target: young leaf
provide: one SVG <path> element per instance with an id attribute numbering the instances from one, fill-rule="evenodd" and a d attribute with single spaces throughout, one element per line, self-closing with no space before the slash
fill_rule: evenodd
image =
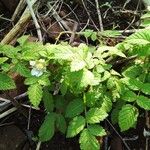
<path id="1" fill-rule="evenodd" d="M 134 126 L 137 121 L 138 113 L 138 112 L 137 108 L 129 104 L 125 104 L 127 105 L 124 105 L 119 113 L 119 119 L 118 117 L 119 122 L 119 126 L 121 130 L 121 131 L 125 131 Z"/>
<path id="2" fill-rule="evenodd" d="M 99 123 L 99 122 L 104 120 L 108 115 L 103 109 L 97 108 L 91 108 L 86 114 L 86 120 L 87 122 L 92 124 L 95 123 Z"/>
<path id="3" fill-rule="evenodd" d="M 26 35 L 22 36 L 18 39 L 17 40 L 21 47 L 22 46 L 27 42 L 27 41 L 29 37 L 29 35 Z"/>
<path id="4" fill-rule="evenodd" d="M 57 114 L 56 117 L 56 126 L 58 130 L 64 134 L 66 133 L 67 126 L 66 121 L 63 115 L 61 114 Z"/>
<path id="5" fill-rule="evenodd" d="M 9 59 L 6 57 L 1 57 L 0 60 L 0 65 L 7 61 Z"/>
<path id="6" fill-rule="evenodd" d="M 138 96 L 137 99 L 136 103 L 137 101 L 137 103 L 140 107 L 145 109 L 146 110 L 150 110 L 150 99 L 147 97 L 140 95 L 142 96 Z"/>
<path id="7" fill-rule="evenodd" d="M 67 117 L 72 118 L 80 114 L 84 111 L 84 104 L 82 99 L 75 99 L 69 103 L 66 109 L 66 115 L 65 116 Z"/>
<path id="8" fill-rule="evenodd" d="M 73 119 L 69 124 L 67 131 L 67 137 L 74 137 L 75 136 L 83 130 L 85 126 L 85 118 L 81 116 L 78 116 L 74 118 Z"/>
<path id="9" fill-rule="evenodd" d="M 53 136 L 55 131 L 55 114 L 54 113 L 51 113 L 47 114 L 43 123 L 39 130 L 39 135 L 38 133 L 39 139 L 41 142 L 42 142 L 50 140 Z"/>
<path id="10" fill-rule="evenodd" d="M 42 95 L 43 93 L 42 88 L 43 87 L 38 84 L 34 84 L 32 85 L 28 88 L 28 93 L 27 91 L 29 98 L 29 99 L 31 103 L 32 104 L 34 105 L 32 106 L 38 107 L 38 106 L 40 103 L 42 99 Z"/>
<path id="11" fill-rule="evenodd" d="M 96 41 L 97 37 L 97 33 L 95 32 L 93 32 L 91 36 L 91 39 L 92 41 Z"/>
<path id="12" fill-rule="evenodd" d="M 0 73 L 0 90 L 6 90 L 15 89 L 16 88 L 15 83 L 7 74 Z"/>
<path id="13" fill-rule="evenodd" d="M 92 135 L 88 129 L 84 129 L 81 134 L 80 136 L 79 143 L 80 141 L 80 146 L 81 150 L 99 150 L 100 149 L 100 145 L 97 139 Z"/>
<path id="14" fill-rule="evenodd" d="M 86 63 L 82 60 L 81 60 L 76 59 L 72 61 L 71 64 L 71 72 L 78 71 L 82 69 L 86 66 Z"/>
<path id="15" fill-rule="evenodd" d="M 92 135 L 97 136 L 105 136 L 106 134 L 105 129 L 104 131 L 103 127 L 98 124 L 92 124 L 94 125 L 89 125 L 87 129 L 89 130 Z"/>
<path id="16" fill-rule="evenodd" d="M 47 89 L 44 89 L 43 93 L 43 97 L 44 107 L 45 107 L 47 112 L 52 112 L 54 108 L 54 103 L 53 99 L 52 94 L 51 95 Z"/>

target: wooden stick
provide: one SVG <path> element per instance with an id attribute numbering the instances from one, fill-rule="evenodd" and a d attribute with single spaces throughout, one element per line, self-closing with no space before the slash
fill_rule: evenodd
<path id="1" fill-rule="evenodd" d="M 31 14 L 28 8 L 26 8 L 20 19 L 17 23 L 10 31 L 4 38 L 1 42 L 1 44 L 8 44 L 21 32 L 19 31 L 23 31 L 21 30 L 24 29 L 24 28 L 27 24 L 28 22 L 31 18 Z M 38 0 L 32 0 L 32 5 L 36 3 L 35 2 Z"/>
<path id="2" fill-rule="evenodd" d="M 31 1 L 30 0 L 26 0 L 28 6 L 32 17 L 34 23 L 36 28 L 39 41 L 42 42 L 43 41 L 42 34 L 40 28 L 40 26 L 38 22 L 32 7 Z"/>
<path id="3" fill-rule="evenodd" d="M 1 119 L 16 111 L 17 109 L 18 108 L 14 107 L 10 109 L 0 115 L 0 119 Z"/>
<path id="4" fill-rule="evenodd" d="M 15 11 L 12 16 L 11 20 L 14 21 L 16 20 L 17 16 L 19 16 L 22 12 L 22 11 L 25 7 L 26 2 L 24 1 L 26 0 L 20 0 L 20 1 Z"/>

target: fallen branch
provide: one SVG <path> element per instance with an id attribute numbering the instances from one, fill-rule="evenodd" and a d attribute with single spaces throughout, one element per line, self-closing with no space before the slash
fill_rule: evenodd
<path id="1" fill-rule="evenodd" d="M 31 14 L 28 8 L 26 8 L 20 19 L 16 24 L 9 32 L 4 38 L 1 42 L 1 44 L 9 44 L 22 30 L 26 26 L 28 22 L 31 18 Z M 35 2 L 38 0 L 32 0 L 32 5 L 36 3 Z"/>
<path id="2" fill-rule="evenodd" d="M 40 25 L 39 25 L 36 17 L 32 7 L 32 2 L 31 4 L 30 0 L 26 0 L 26 1 L 28 5 L 28 7 L 30 11 L 32 18 L 36 28 L 39 41 L 42 42 L 43 41 L 42 34 L 40 29 Z"/>

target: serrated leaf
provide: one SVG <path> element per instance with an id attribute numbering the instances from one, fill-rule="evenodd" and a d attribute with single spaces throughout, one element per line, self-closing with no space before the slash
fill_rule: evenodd
<path id="1" fill-rule="evenodd" d="M 130 88 L 130 89 L 135 90 L 140 90 L 140 89 L 142 86 L 143 85 L 142 82 L 134 78 L 129 78 L 125 77 L 127 78 L 123 78 L 120 80 Z"/>
<path id="2" fill-rule="evenodd" d="M 86 65 L 85 61 L 76 59 L 72 61 L 71 64 L 71 72 L 78 71 L 84 68 Z"/>
<path id="3" fill-rule="evenodd" d="M 56 126 L 58 130 L 64 134 L 66 133 L 67 126 L 66 121 L 63 115 L 61 114 L 57 114 L 56 119 Z"/>
<path id="4" fill-rule="evenodd" d="M 6 57 L 1 57 L 0 60 L 0 64 L 2 64 L 8 60 L 8 58 Z"/>
<path id="5" fill-rule="evenodd" d="M 137 101 L 137 103 L 140 107 L 145 109 L 146 110 L 150 110 L 150 99 L 147 97 L 140 95 L 142 96 L 138 96 L 137 99 L 136 103 Z"/>
<path id="6" fill-rule="evenodd" d="M 111 97 L 105 96 L 103 97 L 103 101 L 101 105 L 101 109 L 105 110 L 107 113 L 111 111 L 112 107 L 112 102 L 110 98 Z"/>
<path id="7" fill-rule="evenodd" d="M 140 45 L 141 46 L 142 45 L 149 44 L 150 42 L 150 35 L 149 30 L 145 29 L 146 30 L 142 30 L 131 35 L 126 39 L 128 43 L 131 42 L 129 43 Z"/>
<path id="8" fill-rule="evenodd" d="M 1 68 L 4 72 L 8 72 L 11 68 L 11 65 L 7 63 L 3 63 L 2 65 L 1 63 Z"/>
<path id="9" fill-rule="evenodd" d="M 93 32 L 93 30 L 85 30 L 83 33 L 83 35 L 87 38 L 91 36 Z"/>
<path id="10" fill-rule="evenodd" d="M 61 112 L 65 112 L 67 104 L 67 103 L 66 99 L 62 96 L 58 95 L 54 97 L 55 106 L 57 111 Z"/>
<path id="11" fill-rule="evenodd" d="M 72 118 L 80 114 L 84 111 L 84 104 L 82 99 L 75 99 L 72 101 L 67 105 L 66 112 L 65 116 L 71 118 Z"/>
<path id="12" fill-rule="evenodd" d="M 145 94 L 150 95 L 150 83 L 144 83 L 142 87 L 141 86 L 141 91 Z"/>
<path id="13" fill-rule="evenodd" d="M 6 90 L 15 89 L 16 87 L 15 83 L 12 78 L 11 78 L 6 74 L 0 73 L 0 90 Z"/>
<path id="14" fill-rule="evenodd" d="M 84 129 L 81 134 L 80 137 L 79 141 L 81 150 L 99 150 L 100 149 L 100 145 L 97 139 L 92 135 L 88 129 Z"/>
<path id="15" fill-rule="evenodd" d="M 39 139 L 41 142 L 42 142 L 50 140 L 53 136 L 55 131 L 55 114 L 54 113 L 51 113 L 47 114 L 43 123 L 39 130 L 39 135 L 38 133 Z"/>
<path id="16" fill-rule="evenodd" d="M 111 76 L 110 72 L 106 71 L 105 70 L 103 77 L 102 76 L 101 81 L 104 81 L 110 78 Z"/>
<path id="17" fill-rule="evenodd" d="M 112 110 L 111 115 L 111 120 L 113 124 L 114 124 L 118 123 L 118 119 L 119 113 L 123 106 L 124 104 L 125 106 L 125 101 L 118 101 L 116 104 L 114 109 Z"/>
<path id="18" fill-rule="evenodd" d="M 121 130 L 121 131 L 125 131 L 134 126 L 137 121 L 138 113 L 138 112 L 137 108 L 129 104 L 127 104 L 123 106 L 119 113 L 119 119 L 118 117 L 119 122 L 119 126 Z"/>
<path id="19" fill-rule="evenodd" d="M 124 101 L 132 102 L 136 100 L 137 99 L 137 95 L 132 91 L 130 90 L 126 90 L 128 91 L 125 91 L 123 95 L 122 94 L 121 99 L 126 100 Z"/>
<path id="20" fill-rule="evenodd" d="M 103 127 L 98 124 L 92 124 L 94 125 L 89 125 L 87 129 L 89 130 L 92 135 L 97 136 L 105 136 L 106 134 L 105 128 L 104 130 Z"/>
<path id="21" fill-rule="evenodd" d="M 61 93 L 63 96 L 67 93 L 68 87 L 68 85 L 63 81 L 61 84 L 60 89 Z"/>
<path id="22" fill-rule="evenodd" d="M 21 47 L 22 46 L 25 44 L 26 44 L 27 41 L 29 37 L 29 35 L 26 35 L 22 36 L 18 39 L 17 40 Z"/>
<path id="23" fill-rule="evenodd" d="M 47 75 L 43 75 L 38 78 L 38 83 L 41 85 L 45 86 L 49 86 L 51 84 L 50 81 L 49 76 Z"/>
<path id="24" fill-rule="evenodd" d="M 34 60 L 38 60 L 39 58 L 39 53 L 36 52 L 38 51 L 33 51 L 30 49 L 28 50 L 26 50 L 26 51 L 22 53 L 22 58 L 21 56 L 22 59 L 27 61 Z"/>
<path id="25" fill-rule="evenodd" d="M 47 112 L 52 112 L 54 108 L 54 102 L 51 92 L 50 94 L 47 88 L 45 88 L 43 92 L 43 97 L 44 107 L 45 107 Z"/>
<path id="26" fill-rule="evenodd" d="M 135 78 L 142 73 L 142 67 L 138 65 L 134 65 L 128 68 L 122 73 L 123 75 L 123 76 L 131 78 Z"/>
<path id="27" fill-rule="evenodd" d="M 86 104 L 88 107 L 93 107 L 99 99 L 101 95 L 101 93 L 96 91 L 90 91 L 86 93 L 85 92 Z"/>
<path id="28" fill-rule="evenodd" d="M 19 63 L 15 65 L 14 70 L 22 76 L 26 77 L 30 77 L 31 75 L 30 71 L 25 65 L 25 64 L 19 62 Z"/>
<path id="29" fill-rule="evenodd" d="M 99 122 L 104 120 L 108 115 L 103 109 L 97 108 L 91 108 L 86 114 L 86 120 L 87 122 L 92 124 L 95 123 L 99 123 Z"/>
<path id="30" fill-rule="evenodd" d="M 73 119 L 69 124 L 67 131 L 67 137 L 74 137 L 75 136 L 83 130 L 85 126 L 85 118 L 81 116 L 78 116 L 74 118 Z"/>
<path id="31" fill-rule="evenodd" d="M 38 84 L 35 84 L 31 85 L 28 89 L 27 94 L 28 92 L 29 99 L 32 105 L 36 107 L 38 107 L 38 106 L 40 103 L 42 99 L 43 91 L 42 90 L 42 86 Z"/>
<path id="32" fill-rule="evenodd" d="M 38 81 L 38 77 L 32 76 L 30 77 L 25 79 L 25 82 L 24 80 L 25 85 L 29 85 L 36 84 Z"/>
<path id="33" fill-rule="evenodd" d="M 92 41 L 96 41 L 97 37 L 97 33 L 95 32 L 93 32 L 91 36 L 91 39 Z"/>
<path id="34" fill-rule="evenodd" d="M 118 72 L 112 69 L 111 72 L 110 70 L 111 75 L 117 76 L 121 76 Z"/>

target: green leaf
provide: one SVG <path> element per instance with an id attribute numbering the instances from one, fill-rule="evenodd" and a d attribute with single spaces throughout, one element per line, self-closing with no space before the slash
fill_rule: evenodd
<path id="1" fill-rule="evenodd" d="M 30 77 L 31 76 L 31 72 L 30 71 L 26 66 L 26 65 L 20 62 L 16 64 L 14 68 L 14 70 L 22 76 L 26 77 Z"/>
<path id="2" fill-rule="evenodd" d="M 67 126 L 66 121 L 63 115 L 61 114 L 57 114 L 56 119 L 56 126 L 58 130 L 64 134 L 66 133 Z"/>
<path id="3" fill-rule="evenodd" d="M 21 56 L 22 59 L 27 61 L 34 60 L 38 60 L 39 58 L 39 53 L 36 51 L 34 51 L 30 49 L 28 50 L 26 50 L 26 51 L 22 53 L 22 58 Z"/>
<path id="4" fill-rule="evenodd" d="M 1 57 L 0 60 L 0 64 L 2 64 L 8 60 L 8 58 L 6 57 Z"/>
<path id="5" fill-rule="evenodd" d="M 126 78 L 122 78 L 121 81 L 125 84 L 131 89 L 134 90 L 140 90 L 140 89 L 142 86 L 143 85 L 141 81 L 138 80 L 133 78 L 129 78 L 125 77 Z"/>
<path id="6" fill-rule="evenodd" d="M 73 119 L 69 124 L 67 131 L 67 137 L 74 137 L 75 136 L 83 130 L 85 126 L 85 118 L 81 116 L 78 116 L 74 118 Z"/>
<path id="7" fill-rule="evenodd" d="M 87 129 L 89 130 L 92 135 L 97 136 L 105 136 L 106 134 L 105 129 L 104 131 L 103 127 L 98 124 L 92 124 L 94 125 L 89 125 Z"/>
<path id="8" fill-rule="evenodd" d="M 134 126 L 137 121 L 138 113 L 138 112 L 137 108 L 129 104 L 125 104 L 127 105 L 124 105 L 119 113 L 119 119 L 118 117 L 119 122 L 119 126 L 121 130 L 121 131 L 125 131 Z"/>
<path id="9" fill-rule="evenodd" d="M 64 96 L 67 92 L 68 88 L 67 84 L 63 81 L 61 84 L 60 89 L 62 95 Z"/>
<path id="10" fill-rule="evenodd" d="M 63 98 L 65 97 L 58 95 L 54 97 L 54 101 L 55 105 L 57 111 L 61 112 L 65 112 L 67 104 L 67 103 L 66 99 Z"/>
<path id="11" fill-rule="evenodd" d="M 87 38 L 88 38 L 93 34 L 93 30 L 88 30 L 90 29 L 86 30 L 83 32 L 83 35 Z"/>
<path id="12" fill-rule="evenodd" d="M 49 75 L 43 75 L 39 77 L 38 78 L 38 83 L 41 85 L 45 86 L 49 86 L 51 83 L 50 82 Z"/>
<path id="13" fill-rule="evenodd" d="M 68 46 L 60 45 L 51 45 L 54 47 L 51 48 L 50 46 L 50 50 L 54 55 L 53 59 L 62 60 L 66 60 L 71 61 L 73 58 L 74 54 L 72 50 L 73 48 L 71 46 L 67 45 Z"/>
<path id="14" fill-rule="evenodd" d="M 130 90 L 126 90 L 128 91 L 125 91 L 123 95 L 122 94 L 121 99 L 126 100 L 124 101 L 132 102 L 136 100 L 137 99 L 137 95 L 132 91 Z"/>
<path id="15" fill-rule="evenodd" d="M 103 109 L 95 108 L 91 108 L 86 114 L 86 120 L 87 122 L 92 124 L 95 123 L 99 123 L 99 122 L 104 120 L 108 115 Z"/>
<path id="16" fill-rule="evenodd" d="M 93 32 L 91 36 L 91 40 L 94 41 L 98 40 L 97 39 L 97 33 L 95 32 Z"/>
<path id="17" fill-rule="evenodd" d="M 119 100 L 116 104 L 117 105 L 113 105 L 115 106 L 111 113 L 111 120 L 113 124 L 117 124 L 118 123 L 118 119 L 119 113 L 123 106 L 124 104 L 125 106 L 125 101 L 123 101 Z"/>
<path id="18" fill-rule="evenodd" d="M 71 72 L 78 71 L 84 68 L 86 65 L 85 61 L 76 59 L 72 61 L 71 64 Z"/>
<path id="19" fill-rule="evenodd" d="M 112 107 L 112 102 L 110 97 L 105 95 L 103 98 L 103 101 L 101 105 L 101 109 L 105 110 L 107 113 L 111 111 Z"/>
<path id="20" fill-rule="evenodd" d="M 27 94 L 28 92 L 29 99 L 31 103 L 32 104 L 34 105 L 32 106 L 38 107 L 38 106 L 40 103 L 42 99 L 43 91 L 42 90 L 42 86 L 38 84 L 35 84 L 31 85 L 28 89 Z"/>
<path id="21" fill-rule="evenodd" d="M 144 83 L 142 87 L 141 86 L 141 91 L 145 94 L 150 95 L 150 83 Z"/>
<path id="22" fill-rule="evenodd" d="M 138 96 L 137 99 L 136 103 L 137 101 L 137 103 L 140 107 L 145 109 L 146 110 L 150 110 L 150 99 L 148 97 L 142 96 Z"/>
<path id="23" fill-rule="evenodd" d="M 0 73 L 0 90 L 6 90 L 15 89 L 16 88 L 15 83 L 7 74 Z"/>
<path id="24" fill-rule="evenodd" d="M 100 92 L 94 91 L 90 91 L 86 93 L 85 92 L 86 104 L 88 107 L 93 107 L 100 98 L 101 94 Z"/>
<path id="25" fill-rule="evenodd" d="M 53 136 L 55 131 L 55 114 L 54 113 L 51 113 L 47 114 L 43 123 L 39 130 L 39 135 L 38 133 L 39 139 L 41 142 L 42 142 L 50 140 Z"/>
<path id="26" fill-rule="evenodd" d="M 18 39 L 17 40 L 21 47 L 22 46 L 25 44 L 26 44 L 27 41 L 29 37 L 29 35 L 26 35 L 22 36 Z"/>
<path id="27" fill-rule="evenodd" d="M 111 76 L 110 72 L 106 71 L 105 71 L 103 76 L 101 80 L 102 81 L 104 81 L 110 78 Z"/>
<path id="28" fill-rule="evenodd" d="M 8 72 L 11 68 L 11 64 L 6 63 L 2 63 L 4 64 L 1 64 L 1 68 L 4 72 Z"/>
<path id="29" fill-rule="evenodd" d="M 145 29 L 143 30 L 142 30 L 133 34 L 126 39 L 127 42 L 132 44 L 136 44 L 141 46 L 142 45 L 150 44 L 150 34 L 149 30 Z"/>
<path id="30" fill-rule="evenodd" d="M 84 111 L 84 104 L 82 99 L 75 99 L 72 101 L 67 105 L 66 112 L 65 116 L 71 118 L 72 118 L 80 114 Z"/>
<path id="31" fill-rule="evenodd" d="M 51 92 L 50 94 L 47 88 L 45 88 L 43 92 L 43 97 L 44 107 L 45 107 L 47 112 L 52 112 L 54 108 L 54 102 Z"/>
<path id="32" fill-rule="evenodd" d="M 38 81 L 38 77 L 32 76 L 30 77 L 25 79 L 25 82 L 24 80 L 25 85 L 29 85 L 36 84 Z"/>
<path id="33" fill-rule="evenodd" d="M 125 70 L 122 74 L 123 74 L 123 76 L 131 78 L 135 78 L 141 74 L 142 72 L 142 67 L 138 65 L 135 65 L 131 66 Z"/>
<path id="34" fill-rule="evenodd" d="M 81 150 L 99 150 L 100 149 L 100 145 L 97 139 L 92 135 L 88 129 L 84 129 L 81 134 L 80 136 L 79 143 L 80 141 L 80 146 Z"/>

